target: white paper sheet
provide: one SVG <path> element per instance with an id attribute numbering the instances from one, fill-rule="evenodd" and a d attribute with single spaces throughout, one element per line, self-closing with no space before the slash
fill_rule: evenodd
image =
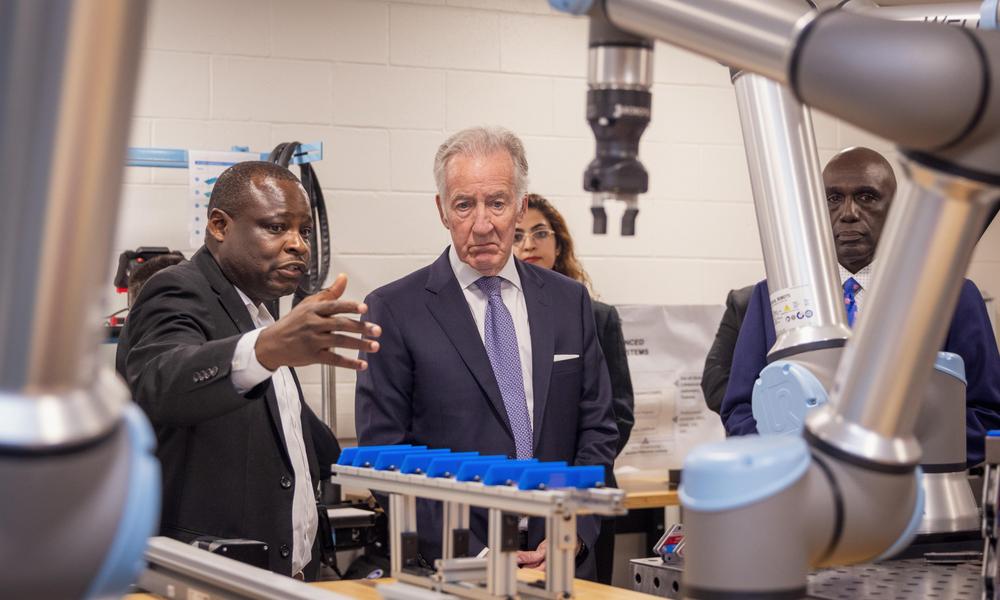
<path id="1" fill-rule="evenodd" d="M 706 407 L 700 385 L 705 357 L 716 333 L 724 308 L 720 306 L 670 306 L 624 305 L 617 308 L 621 316 L 635 398 L 636 422 L 627 445 L 616 461 L 616 470 L 621 472 L 680 469 L 687 452 L 697 444 L 724 439 L 724 431 L 719 417 Z"/>

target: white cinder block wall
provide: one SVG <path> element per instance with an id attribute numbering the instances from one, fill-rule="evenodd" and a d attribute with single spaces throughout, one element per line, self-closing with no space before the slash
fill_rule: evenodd
<path id="1" fill-rule="evenodd" d="M 613 303 L 722 303 L 727 290 L 755 282 L 764 275 L 734 97 L 726 68 L 659 43 L 656 48 L 653 122 L 642 140 L 641 157 L 651 174 L 650 193 L 642 198 L 636 238 L 591 236 L 588 197 L 581 191 L 582 170 L 593 154 L 593 140 L 584 118 L 587 21 L 556 14 L 541 0 L 155 0 L 151 10 L 131 142 L 133 146 L 227 150 L 236 144 L 265 152 L 281 141 L 323 141 L 327 157 L 315 165 L 331 212 L 335 269 L 351 276 L 347 295 L 360 299 L 371 290 L 432 261 L 449 241 L 435 213 L 432 159 L 437 145 L 450 133 L 472 124 L 499 124 L 516 131 L 527 145 L 532 190 L 552 199 L 568 219 L 580 252 L 602 298 Z M 116 249 L 161 244 L 188 252 L 185 171 L 129 168 L 127 174 Z M 814 122 L 823 160 L 844 146 L 864 144 L 891 151 L 886 143 L 819 114 Z M 971 273 L 987 293 L 1000 294 L 1000 234 L 993 230 L 978 249 Z M 338 371 L 338 435 L 345 440 L 353 439 L 353 372 Z M 307 398 L 316 408 L 319 398 L 319 370 L 301 370 Z M 123 298 L 113 297 L 108 308 L 124 305 Z"/>

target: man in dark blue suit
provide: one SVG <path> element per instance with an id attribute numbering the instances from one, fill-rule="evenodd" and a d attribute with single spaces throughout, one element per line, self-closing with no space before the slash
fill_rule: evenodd
<path id="1" fill-rule="evenodd" d="M 891 166 L 886 159 L 873 150 L 858 147 L 846 150 L 835 156 L 827 165 L 823 173 L 849 322 L 862 317 L 866 288 L 871 285 L 871 271 L 876 249 L 896 188 L 896 182 Z M 984 455 L 984 437 L 987 430 L 1000 427 L 1000 355 L 982 296 L 973 282 L 965 279 L 943 350 L 961 355 L 964 360 L 968 382 L 966 399 L 967 445 L 967 461 L 970 466 L 982 462 Z M 766 364 L 766 356 L 776 339 L 770 308 L 770 296 L 766 280 L 755 286 L 737 341 L 730 379 L 722 406 L 722 417 L 728 435 L 744 435 L 758 432 L 751 410 L 752 385 Z"/>
<path id="2" fill-rule="evenodd" d="M 453 242 L 434 263 L 369 294 L 367 318 L 382 325 L 381 351 L 366 358 L 369 368 L 359 374 L 356 392 L 356 426 L 360 445 L 413 443 L 454 450 L 563 461 L 576 465 L 603 465 L 609 472 L 615 456 L 617 432 L 611 401 L 610 379 L 597 338 L 590 298 L 585 286 L 557 273 L 515 260 L 512 256 L 514 229 L 525 208 L 527 165 L 522 144 L 514 134 L 502 129 L 472 128 L 453 134 L 438 150 L 434 164 L 439 215 Z M 417 506 L 422 558 L 429 561 L 440 555 L 441 516 L 439 507 L 427 502 Z M 578 576 L 593 576 L 592 550 L 600 525 L 594 516 L 578 519 Z M 533 519 L 524 533 L 524 547 L 517 560 L 521 566 L 541 567 L 545 558 L 544 527 Z M 485 514 L 475 510 L 470 517 L 474 548 L 486 540 Z"/>

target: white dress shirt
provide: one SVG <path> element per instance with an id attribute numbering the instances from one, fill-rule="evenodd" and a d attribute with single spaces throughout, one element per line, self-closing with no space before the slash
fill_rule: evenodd
<path id="1" fill-rule="evenodd" d="M 857 311 L 855 314 L 855 325 L 857 324 L 857 320 L 862 313 L 867 290 L 870 286 L 872 282 L 874 274 L 873 269 L 874 261 L 855 273 L 851 273 L 839 263 L 838 268 L 842 285 L 842 294 L 843 292 L 843 285 L 849 278 L 853 277 L 861 287 L 859 291 L 855 294 L 855 300 Z"/>
<path id="2" fill-rule="evenodd" d="M 237 392 L 243 394 L 270 377 L 274 386 L 286 446 L 293 468 L 294 482 L 292 516 L 293 547 L 292 552 L 292 574 L 298 574 L 310 561 L 318 524 L 318 518 L 312 481 L 307 460 L 301 420 L 302 409 L 301 400 L 290 370 L 283 366 L 274 371 L 269 370 L 259 363 L 255 351 L 255 345 L 262 329 L 276 322 L 263 304 L 256 306 L 242 291 L 236 288 L 257 328 L 243 335 L 238 342 L 232 361 L 231 380 Z M 283 518 L 277 514 L 274 518 Z"/>
<path id="3" fill-rule="evenodd" d="M 514 325 L 518 344 L 528 415 L 534 428 L 531 337 L 527 310 L 520 278 L 512 255 L 498 275 L 501 279 L 501 298 L 511 315 Z M 450 263 L 459 285 L 462 289 L 477 326 L 478 332 L 485 346 L 485 315 L 488 302 L 487 295 L 474 283 L 483 276 L 470 266 L 460 260 L 453 246 L 449 250 Z"/>

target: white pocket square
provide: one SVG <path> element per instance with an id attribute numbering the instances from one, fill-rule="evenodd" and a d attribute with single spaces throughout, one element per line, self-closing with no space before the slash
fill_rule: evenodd
<path id="1" fill-rule="evenodd" d="M 580 355 L 576 354 L 555 354 L 552 362 L 557 362 L 569 360 L 579 358 Z"/>

